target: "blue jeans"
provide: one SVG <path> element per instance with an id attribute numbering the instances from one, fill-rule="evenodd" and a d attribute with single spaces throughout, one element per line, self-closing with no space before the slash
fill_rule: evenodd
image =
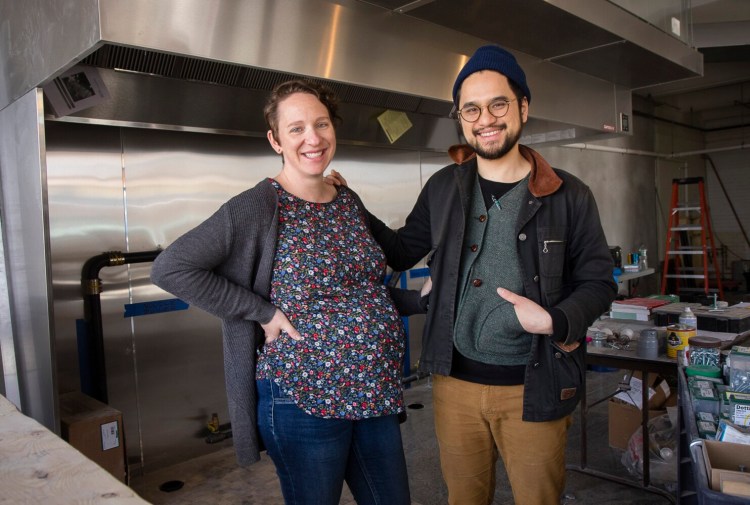
<path id="1" fill-rule="evenodd" d="M 286 396 L 272 380 L 258 380 L 258 425 L 262 439 L 276 468 L 286 505 L 338 505 L 345 480 L 358 505 L 410 505 L 410 498 L 406 465 L 397 415 L 392 415 L 361 420 L 325 419 L 309 415 L 299 408 L 290 397 Z"/>

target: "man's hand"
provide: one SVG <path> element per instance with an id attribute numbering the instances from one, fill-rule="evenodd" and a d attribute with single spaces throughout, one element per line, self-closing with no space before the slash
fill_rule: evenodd
<path id="1" fill-rule="evenodd" d="M 431 291 L 432 287 L 432 283 L 431 278 L 432 277 L 428 276 L 425 281 L 420 291 L 420 296 L 424 297 L 428 295 Z"/>
<path id="2" fill-rule="evenodd" d="M 291 338 L 298 341 L 304 339 L 294 327 L 283 312 L 277 308 L 272 319 L 267 324 L 260 324 L 264 331 L 267 345 L 277 339 L 282 331 L 287 333 Z"/>
<path id="3" fill-rule="evenodd" d="M 332 168 L 330 173 L 324 177 L 324 181 L 328 184 L 336 186 L 343 186 L 348 187 L 347 181 L 340 173 L 333 169 Z"/>
<path id="4" fill-rule="evenodd" d="M 501 297 L 513 305 L 519 321 L 526 332 L 534 334 L 540 334 L 549 335 L 553 333 L 552 319 L 548 312 L 535 302 L 527 298 L 514 293 L 504 288 L 500 287 L 496 291 Z"/>

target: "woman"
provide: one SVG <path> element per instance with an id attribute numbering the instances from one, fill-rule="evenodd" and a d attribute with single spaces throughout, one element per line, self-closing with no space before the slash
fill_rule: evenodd
<path id="1" fill-rule="evenodd" d="M 332 186 L 323 175 L 336 151 L 336 100 L 326 87 L 296 79 L 276 86 L 263 110 L 269 129 L 267 136 L 272 148 L 283 157 L 281 173 L 230 199 L 212 217 L 178 239 L 157 258 L 151 271 L 154 284 L 223 319 L 226 385 L 235 447 L 240 465 L 247 465 L 259 459 L 256 425 L 278 472 L 286 504 L 338 504 L 344 480 L 359 504 L 410 504 L 406 467 L 397 416 L 403 409 L 400 373 L 405 341 L 401 321 L 382 279 L 385 272 L 385 257 L 371 236 L 361 201 L 349 188 Z M 424 311 L 418 292 L 393 291 L 404 315 Z"/>

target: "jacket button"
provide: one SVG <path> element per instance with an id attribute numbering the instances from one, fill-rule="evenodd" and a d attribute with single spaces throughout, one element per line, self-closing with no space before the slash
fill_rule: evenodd
<path id="1" fill-rule="evenodd" d="M 478 245 L 474 244 L 472 245 L 471 245 L 470 249 L 472 252 L 476 252 L 478 249 Z"/>
<path id="2" fill-rule="evenodd" d="M 555 352 L 555 353 L 554 357 L 558 359 L 562 358 L 562 354 L 559 352 Z"/>
<path id="3" fill-rule="evenodd" d="M 485 215 L 480 215 L 478 219 L 481 222 L 485 222 L 487 218 L 487 216 Z"/>
<path id="4" fill-rule="evenodd" d="M 539 282 L 539 276 L 537 275 L 536 274 L 533 278 L 533 280 L 535 283 Z"/>
<path id="5" fill-rule="evenodd" d="M 527 237 L 525 233 L 521 233 L 518 238 L 522 241 L 525 241 Z"/>
<path id="6" fill-rule="evenodd" d="M 536 362 L 532 364 L 532 367 L 535 368 L 535 369 L 540 367 L 541 365 L 541 363 L 540 362 Z"/>
<path id="7" fill-rule="evenodd" d="M 475 287 L 480 287 L 482 284 L 483 283 L 482 280 L 477 278 L 472 281 L 472 285 Z"/>

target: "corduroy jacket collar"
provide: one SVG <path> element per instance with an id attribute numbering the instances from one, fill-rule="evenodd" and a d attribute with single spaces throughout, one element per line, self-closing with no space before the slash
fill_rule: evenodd
<path id="1" fill-rule="evenodd" d="M 532 164 L 528 187 L 531 194 L 538 198 L 549 195 L 557 191 L 562 184 L 562 179 L 560 179 L 546 160 L 537 152 L 526 146 L 519 144 L 519 149 L 522 156 Z M 460 165 L 476 157 L 476 154 L 471 146 L 464 144 L 458 144 L 450 147 L 448 152 L 452 160 L 456 163 Z"/>

